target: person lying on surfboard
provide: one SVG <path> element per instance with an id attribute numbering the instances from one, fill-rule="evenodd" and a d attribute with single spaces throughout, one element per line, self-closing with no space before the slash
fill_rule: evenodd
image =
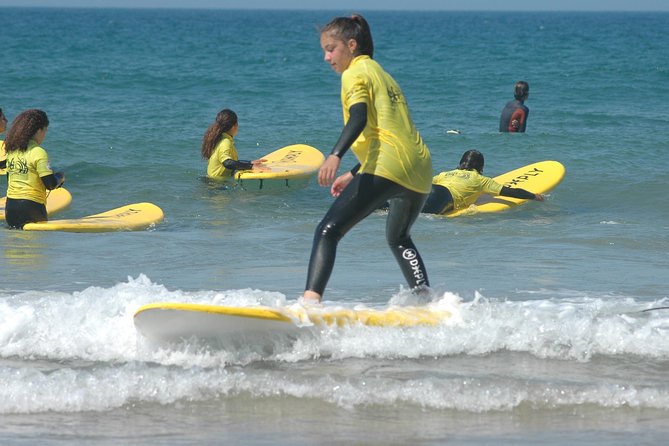
<path id="1" fill-rule="evenodd" d="M 371 32 L 367 22 L 360 14 L 349 17 L 336 17 L 321 29 L 320 41 L 325 60 L 341 77 L 341 98 L 345 124 L 338 141 L 319 170 L 318 181 L 321 186 L 331 186 L 330 190 L 335 200 L 315 231 L 303 301 L 319 303 L 333 269 L 338 241 L 352 228 L 386 201 L 390 203 L 386 226 L 386 238 L 405 278 L 412 289 L 419 291 L 429 286 L 427 274 L 423 261 L 410 236 L 410 230 L 424 204 L 431 187 L 432 165 L 430 153 L 411 119 L 406 100 L 398 84 L 373 58 L 373 44 Z M 360 163 L 350 171 L 336 177 L 341 159 L 350 147 Z"/>
<path id="2" fill-rule="evenodd" d="M 521 188 L 512 188 L 501 185 L 491 178 L 483 175 L 484 161 L 483 155 L 478 150 L 468 150 L 463 155 L 457 169 L 440 173 L 433 178 L 431 192 L 421 212 L 435 214 L 441 214 L 466 208 L 473 204 L 481 194 L 498 195 L 521 199 L 544 201 L 544 195 L 533 193 Z"/>
<path id="3" fill-rule="evenodd" d="M 265 170 L 263 165 L 264 159 L 249 161 L 239 160 L 237 151 L 234 142 L 234 137 L 237 133 L 239 128 L 237 116 L 235 112 L 229 109 L 223 109 L 217 115 L 215 120 L 208 128 L 204 135 L 201 147 L 201 154 L 204 160 L 208 160 L 207 176 L 211 178 L 231 178 L 236 170 Z"/>
<path id="4" fill-rule="evenodd" d="M 27 223 L 34 222 L 47 221 L 47 213 L 46 206 L 47 190 L 53 190 L 63 185 L 65 176 L 62 172 L 52 172 L 47 151 L 40 146 L 47 134 L 49 122 L 47 115 L 44 111 L 36 109 L 30 109 L 21 113 L 15 118 L 7 135 L 5 143 L 8 184 L 5 212 L 5 220 L 10 228 L 22 228 Z"/>

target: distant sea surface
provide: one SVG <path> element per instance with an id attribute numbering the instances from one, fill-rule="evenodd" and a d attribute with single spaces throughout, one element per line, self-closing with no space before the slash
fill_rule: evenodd
<path id="1" fill-rule="evenodd" d="M 307 143 L 328 154 L 341 131 L 340 78 L 323 60 L 317 27 L 351 11 L 245 11 L 0 8 L 2 53 L 0 105 L 10 121 L 25 108 L 42 108 L 51 119 L 45 145 L 54 168 L 65 172 L 73 203 L 59 218 L 80 217 L 138 201 L 154 202 L 165 211 L 165 221 L 149 231 L 94 234 L 0 232 L 0 444 L 21 444 L 430 444 L 597 445 L 662 444 L 669 434 L 669 309 L 669 270 L 669 13 L 548 13 L 364 12 L 374 35 L 375 57 L 402 85 L 415 122 L 432 153 L 435 172 L 455 168 L 463 151 L 478 148 L 486 157 L 485 173 L 493 176 L 535 161 L 554 159 L 566 165 L 566 178 L 542 203 L 532 202 L 506 213 L 451 219 L 420 216 L 411 233 L 427 265 L 435 299 L 452 306 L 459 319 L 435 328 L 345 328 L 302 339 L 278 341 L 270 352 L 247 345 L 222 347 L 192 342 L 170 345 L 152 345 L 135 330 L 131 316 L 139 306 L 159 300 L 236 305 L 282 305 L 295 303 L 303 290 L 314 229 L 333 199 L 313 180 L 306 188 L 263 192 L 244 191 L 206 182 L 199 147 L 205 130 L 222 107 L 236 110 L 240 123 L 236 144 L 242 159 L 254 159 L 286 144 Z M 414 304 L 384 238 L 385 214 L 378 212 L 363 221 L 342 240 L 324 305 L 380 307 Z M 500 111 L 521 79 L 530 83 L 529 118 L 525 135 L 497 132 Z M 356 163 L 348 152 L 341 169 Z"/>

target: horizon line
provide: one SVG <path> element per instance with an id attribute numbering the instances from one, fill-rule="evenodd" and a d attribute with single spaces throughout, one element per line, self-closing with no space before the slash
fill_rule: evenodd
<path id="1" fill-rule="evenodd" d="M 102 6 L 90 5 L 62 5 L 58 6 L 50 5 L 22 5 L 16 4 L 4 5 L 0 4 L 0 8 L 31 9 L 88 9 L 101 10 L 105 9 L 128 10 L 222 10 L 245 11 L 335 11 L 343 9 L 341 8 L 330 8 L 326 7 L 310 8 L 305 8 L 247 7 L 205 6 L 114 6 L 106 5 Z M 453 8 L 439 9 L 428 8 L 410 9 L 387 8 L 372 7 L 365 9 L 361 9 L 361 11 L 389 12 L 485 12 L 489 13 L 494 12 L 532 13 L 541 12 L 547 13 L 562 12 L 572 12 L 595 13 L 609 12 L 614 13 L 637 13 L 645 12 L 668 13 L 669 10 L 655 9 L 529 9 L 525 8 L 521 9 L 490 9 L 486 8 L 474 9 L 457 9 Z"/>

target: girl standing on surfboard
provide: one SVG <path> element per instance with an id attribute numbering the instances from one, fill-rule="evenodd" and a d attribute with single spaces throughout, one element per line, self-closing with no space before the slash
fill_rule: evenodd
<path id="1" fill-rule="evenodd" d="M 262 164 L 263 160 L 243 161 L 238 159 L 238 154 L 234 142 L 234 137 L 237 133 L 239 128 L 237 115 L 234 111 L 227 109 L 223 109 L 217 115 L 215 120 L 208 128 L 204 135 L 201 147 L 201 154 L 203 159 L 208 160 L 207 176 L 211 178 L 231 178 L 235 170 L 262 170 Z"/>
<path id="2" fill-rule="evenodd" d="M 473 204 L 481 194 L 499 195 L 516 198 L 543 201 L 544 197 L 540 194 L 536 194 L 521 188 L 512 188 L 501 185 L 491 178 L 483 175 L 484 159 L 483 155 L 477 150 L 468 150 L 463 155 L 457 169 L 440 173 L 433 178 L 432 190 L 422 210 L 423 213 L 441 214 L 466 208 Z"/>
<path id="3" fill-rule="evenodd" d="M 43 110 L 31 109 L 23 112 L 14 119 L 5 141 L 5 149 L 7 153 L 7 165 L 8 183 L 7 198 L 5 210 L 5 218 L 9 228 L 21 228 L 27 223 L 32 222 L 47 221 L 46 201 L 47 191 L 60 187 L 64 182 L 64 175 L 61 171 L 54 173 L 51 169 L 47 152 L 40 146 L 46 135 L 49 123 L 47 115 Z"/>
<path id="4" fill-rule="evenodd" d="M 336 199 L 316 229 L 312 249 L 304 298 L 307 301 L 320 301 L 333 268 L 338 242 L 350 229 L 387 201 L 390 205 L 385 229 L 387 241 L 410 287 L 414 289 L 429 286 L 427 273 L 421 257 L 410 236 L 410 229 L 420 212 L 431 188 L 432 168 L 430 153 L 411 119 L 406 100 L 398 84 L 373 58 L 373 43 L 369 25 L 361 15 L 334 19 L 322 28 L 320 38 L 325 60 L 341 77 L 341 96 L 345 125 L 337 142 L 317 174 L 320 186 L 331 186 L 331 193 Z M 341 160 L 350 146 L 359 162 L 351 171 L 336 177 Z"/>

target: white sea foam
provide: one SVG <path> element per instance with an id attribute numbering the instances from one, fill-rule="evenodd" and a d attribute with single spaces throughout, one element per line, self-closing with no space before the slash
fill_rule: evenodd
<path id="1" fill-rule="evenodd" d="M 669 310 L 641 311 L 648 308 L 666 306 L 667 301 L 641 302 L 625 296 L 594 296 L 562 290 L 537 290 L 533 300 L 513 301 L 477 295 L 469 302 L 452 293 L 445 293 L 427 305 L 454 312 L 456 318 L 437 327 L 387 328 L 360 326 L 324 328 L 301 337 L 275 339 L 270 348 L 239 344 L 212 345 L 194 340 L 160 346 L 145 339 L 135 330 L 131 317 L 139 306 L 159 300 L 237 305 L 291 305 L 281 293 L 258 290 L 197 291 L 168 290 L 143 275 L 109 288 L 92 287 L 73 294 L 34 292 L 0 297 L 0 413 L 103 410 L 141 402 L 168 404 L 181 399 L 196 400 L 234 396 L 244 391 L 254 397 L 281 396 L 315 398 L 344 407 L 372 404 L 406 404 L 442 409 L 481 411 L 512 409 L 524 404 L 546 408 L 589 403 L 605 407 L 645 407 L 669 409 L 669 388 L 644 384 L 655 379 L 653 374 L 631 381 L 616 368 L 635 357 L 660 364 L 669 358 Z M 595 367 L 614 377 L 606 380 L 580 370 Z"/>

